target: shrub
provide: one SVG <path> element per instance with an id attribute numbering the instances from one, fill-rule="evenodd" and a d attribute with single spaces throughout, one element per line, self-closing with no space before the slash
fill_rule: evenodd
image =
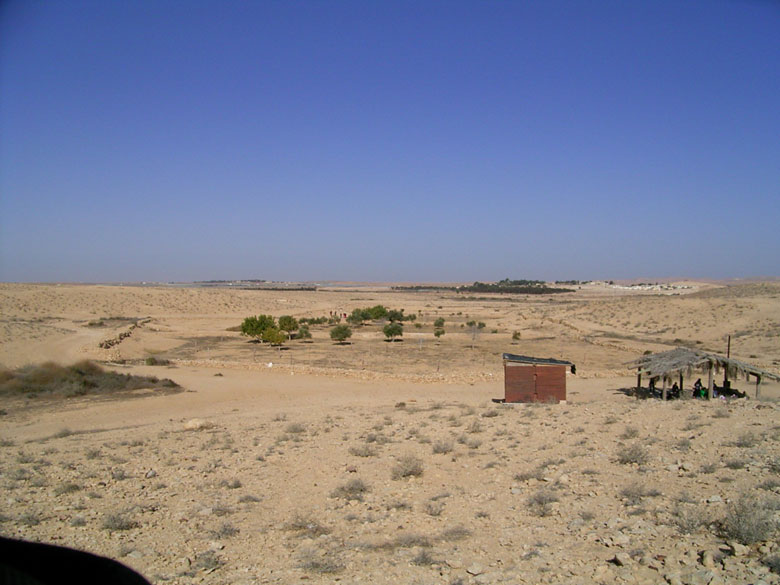
<path id="1" fill-rule="evenodd" d="M 362 445 L 354 446 L 349 448 L 349 454 L 360 457 L 372 457 L 377 455 L 377 451 L 367 444 Z"/>
<path id="2" fill-rule="evenodd" d="M 160 366 L 169 365 L 170 361 L 166 359 L 161 358 L 157 358 L 153 356 L 145 358 L 145 365 L 150 366 Z"/>
<path id="3" fill-rule="evenodd" d="M 446 454 L 452 452 L 453 448 L 453 445 L 451 441 L 447 441 L 439 440 L 434 443 L 433 448 L 433 454 Z"/>
<path id="4" fill-rule="evenodd" d="M 137 376 L 106 371 L 92 362 L 85 360 L 66 367 L 50 362 L 39 365 L 29 365 L 10 372 L 0 384 L 0 396 L 7 394 L 25 394 L 34 395 L 43 394 L 67 397 L 89 394 L 121 392 L 145 388 L 178 388 L 178 384 L 168 379 L 161 380 L 155 377 Z"/>
<path id="5" fill-rule="evenodd" d="M 642 465 L 647 463 L 650 459 L 648 451 L 642 446 L 638 444 L 631 444 L 633 445 L 623 447 L 618 450 L 617 457 L 618 462 L 624 464 L 633 464 Z"/>
<path id="6" fill-rule="evenodd" d="M 330 534 L 331 530 L 321 524 L 315 519 L 309 516 L 305 516 L 300 514 L 296 514 L 292 521 L 287 524 L 286 528 L 291 531 L 298 533 L 300 536 L 310 538 L 316 538 L 320 536 Z"/>
<path id="7" fill-rule="evenodd" d="M 774 518 L 773 512 L 767 501 L 746 495 L 734 501 L 729 505 L 726 516 L 723 520 L 722 527 L 725 536 L 746 545 L 751 544 L 769 539 L 777 528 L 777 524 Z"/>
<path id="8" fill-rule="evenodd" d="M 635 482 L 621 490 L 621 496 L 626 499 L 626 503 L 630 505 L 637 505 L 646 497 L 656 497 L 661 495 L 661 492 L 656 489 L 647 487 L 641 483 Z"/>
<path id="9" fill-rule="evenodd" d="M 352 331 L 350 327 L 346 325 L 337 325 L 331 329 L 330 334 L 331 339 L 338 342 L 338 343 L 343 344 L 346 340 L 352 336 Z"/>
<path id="10" fill-rule="evenodd" d="M 552 512 L 552 504 L 559 501 L 559 498 L 555 491 L 550 488 L 545 487 L 540 489 L 528 499 L 529 511 L 534 515 L 542 517 L 549 516 Z"/>
<path id="11" fill-rule="evenodd" d="M 139 525 L 135 522 L 126 518 L 120 514 L 110 514 L 105 517 L 103 524 L 103 528 L 110 531 L 123 531 L 133 529 Z"/>
<path id="12" fill-rule="evenodd" d="M 437 339 L 446 334 L 444 329 L 435 329 L 434 331 L 434 335 Z"/>
<path id="13" fill-rule="evenodd" d="M 434 322 L 434 327 L 437 328 L 443 328 L 445 323 L 445 319 L 442 317 L 438 317 Z"/>
<path id="14" fill-rule="evenodd" d="M 296 338 L 303 340 L 304 339 L 311 339 L 312 335 L 310 331 L 308 326 L 304 325 L 301 325 L 298 330 L 296 334 Z"/>
<path id="15" fill-rule="evenodd" d="M 338 487 L 331 493 L 331 497 L 344 499 L 348 501 L 363 501 L 364 494 L 370 490 L 368 484 L 357 478 L 355 478 Z"/>
<path id="16" fill-rule="evenodd" d="M 400 457 L 396 465 L 392 471 L 392 478 L 397 480 L 398 479 L 421 476 L 423 473 L 423 462 L 418 458 L 412 455 L 405 455 Z"/>

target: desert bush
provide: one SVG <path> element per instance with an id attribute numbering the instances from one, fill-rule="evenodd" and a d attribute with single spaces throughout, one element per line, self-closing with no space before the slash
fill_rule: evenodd
<path id="1" fill-rule="evenodd" d="M 351 446 L 349 449 L 349 454 L 360 457 L 372 457 L 377 455 L 377 451 L 368 444 L 362 444 L 364 445 Z"/>
<path id="2" fill-rule="evenodd" d="M 772 573 L 780 574 L 780 554 L 774 554 L 763 559 L 763 564 L 769 568 Z"/>
<path id="3" fill-rule="evenodd" d="M 303 515 L 298 513 L 294 517 L 285 527 L 286 529 L 297 533 L 299 536 L 309 538 L 316 538 L 320 536 L 330 534 L 331 530 L 327 527 L 323 525 L 317 520 L 309 516 Z"/>
<path id="4" fill-rule="evenodd" d="M 636 427 L 628 426 L 621 435 L 620 438 L 625 439 L 632 439 L 638 437 L 640 431 Z"/>
<path id="5" fill-rule="evenodd" d="M 540 489 L 528 498 L 529 512 L 534 515 L 542 517 L 549 516 L 552 512 L 552 504 L 559 501 L 559 497 L 555 491 L 550 488 L 545 487 Z"/>
<path id="6" fill-rule="evenodd" d="M 705 513 L 697 507 L 690 505 L 685 505 L 678 503 L 672 512 L 674 525 L 681 534 L 694 534 L 709 523 L 709 520 Z"/>
<path id="7" fill-rule="evenodd" d="M 301 325 L 298 330 L 296 334 L 296 338 L 302 340 L 307 339 L 311 339 L 312 335 L 308 326 L 304 325 Z"/>
<path id="8" fill-rule="evenodd" d="M 766 501 L 750 495 L 745 495 L 730 503 L 725 517 L 722 522 L 722 531 L 727 538 L 735 540 L 745 545 L 751 544 L 769 539 L 777 528 L 777 523 L 770 505 Z"/>
<path id="9" fill-rule="evenodd" d="M 253 503 L 260 502 L 262 498 L 259 498 L 253 495 L 248 494 L 240 497 L 238 501 L 240 502 L 238 503 Z"/>
<path id="10" fill-rule="evenodd" d="M 162 366 L 169 365 L 170 361 L 168 359 L 158 358 L 153 356 L 149 356 L 144 361 L 145 365 L 150 366 Z"/>
<path id="11" fill-rule="evenodd" d="M 112 514 L 108 514 L 104 519 L 102 526 L 103 528 L 112 532 L 115 531 L 125 531 L 138 527 L 138 523 L 129 519 L 120 514 L 114 513 Z"/>
<path id="12" fill-rule="evenodd" d="M 25 512 L 19 517 L 18 522 L 24 526 L 31 527 L 39 525 L 41 521 L 39 516 L 32 512 Z"/>
<path id="13" fill-rule="evenodd" d="M 736 447 L 745 448 L 749 448 L 753 447 L 758 443 L 758 439 L 753 433 L 748 431 L 739 435 L 737 439 L 733 441 L 732 445 Z"/>
<path id="14" fill-rule="evenodd" d="M 300 434 L 305 432 L 306 430 L 305 426 L 299 423 L 289 423 L 285 428 L 285 433 L 296 434 Z"/>
<path id="15" fill-rule="evenodd" d="M 471 536 L 471 531 L 461 525 L 457 525 L 446 529 L 440 534 L 439 539 L 445 542 L 452 542 L 462 540 Z"/>
<path id="16" fill-rule="evenodd" d="M 348 501 L 363 501 L 364 496 L 370 489 L 368 485 L 360 479 L 356 478 L 350 480 L 345 484 L 339 486 L 331 492 L 331 497 L 344 499 Z"/>
<path id="17" fill-rule="evenodd" d="M 642 446 L 636 443 L 631 445 L 621 447 L 617 452 L 617 459 L 620 464 L 633 464 L 642 465 L 647 463 L 650 459 L 649 452 Z"/>
<path id="18" fill-rule="evenodd" d="M 626 501 L 627 505 L 638 505 L 645 497 L 656 497 L 661 495 L 661 492 L 656 489 L 647 487 L 643 483 L 635 482 L 626 487 L 621 490 L 621 495 Z"/>
<path id="19" fill-rule="evenodd" d="M 57 496 L 65 494 L 73 493 L 81 490 L 81 486 L 77 484 L 73 483 L 65 483 L 60 485 L 55 488 L 54 493 Z"/>
<path id="20" fill-rule="evenodd" d="M 745 462 L 740 459 L 731 459 L 725 462 L 725 467 L 734 470 L 741 469 L 745 467 Z"/>
<path id="21" fill-rule="evenodd" d="M 228 522 L 224 522 L 215 530 L 210 531 L 211 536 L 215 538 L 228 538 L 234 536 L 239 533 L 239 529 L 234 526 Z"/>
<path id="22" fill-rule="evenodd" d="M 437 440 L 433 445 L 433 454 L 446 454 L 452 452 L 453 449 L 453 445 L 451 441 Z"/>
<path id="23" fill-rule="evenodd" d="M 441 515 L 444 509 L 444 505 L 441 501 L 435 500 L 428 500 L 423 505 L 423 511 L 427 514 L 431 516 L 437 517 Z"/>
<path id="24" fill-rule="evenodd" d="M 438 317 L 434 322 L 434 327 L 438 329 L 443 328 L 445 323 L 445 319 L 442 317 Z"/>
<path id="25" fill-rule="evenodd" d="M 161 380 L 155 377 L 136 376 L 107 371 L 90 361 L 85 360 L 66 367 L 50 362 L 39 365 L 27 365 L 12 371 L 0 384 L 0 396 L 17 394 L 36 395 L 47 395 L 61 397 L 81 396 L 88 394 L 101 394 L 149 388 L 179 388 L 178 384 L 168 379 Z"/>
<path id="26" fill-rule="evenodd" d="M 338 558 L 331 553 L 323 555 L 312 549 L 308 549 L 302 553 L 298 567 L 306 571 L 323 574 L 334 574 L 340 572 L 345 568 L 344 564 L 339 561 Z"/>
<path id="27" fill-rule="evenodd" d="M 482 413 L 481 416 L 485 418 L 491 418 L 498 417 L 500 414 L 498 410 L 493 408 L 491 408 Z"/>
<path id="28" fill-rule="evenodd" d="M 408 454 L 400 457 L 397 463 L 392 470 L 392 478 L 397 480 L 398 479 L 421 476 L 423 473 L 423 461 L 413 455 Z"/>
<path id="29" fill-rule="evenodd" d="M 213 550 L 208 550 L 196 555 L 191 567 L 196 570 L 201 569 L 205 571 L 212 571 L 220 567 L 224 563 Z"/>

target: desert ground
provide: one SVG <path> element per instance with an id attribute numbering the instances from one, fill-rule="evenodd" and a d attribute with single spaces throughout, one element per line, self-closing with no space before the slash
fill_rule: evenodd
<path id="1" fill-rule="evenodd" d="M 70 546 L 121 560 L 154 583 L 480 583 L 639 583 L 656 584 L 780 583 L 780 383 L 764 382 L 757 400 L 753 382 L 733 381 L 749 398 L 723 401 L 641 399 L 631 391 L 637 376 L 627 364 L 645 353 L 686 346 L 724 354 L 731 335 L 731 356 L 780 375 L 780 282 L 727 284 L 687 281 L 664 288 L 623 288 L 595 282 L 555 296 L 396 291 L 382 285 L 334 285 L 317 291 L 251 290 L 223 287 L 0 284 L 0 366 L 8 370 L 49 361 L 67 364 L 89 359 L 112 371 L 173 379 L 182 391 L 139 390 L 107 396 L 3 396 L 0 408 L 0 535 Z M 385 342 L 380 323 L 357 326 L 347 344 L 333 343 L 328 325 L 311 326 L 312 340 L 290 340 L 280 348 L 253 342 L 236 330 L 247 315 L 321 317 L 379 304 L 417 316 L 405 325 L 402 341 Z M 503 397 L 503 352 L 571 360 L 576 366 L 565 404 L 501 405 L 491 399 Z M 435 339 L 433 321 L 443 317 L 445 334 Z M 477 333 L 466 325 L 470 320 L 486 323 Z"/>

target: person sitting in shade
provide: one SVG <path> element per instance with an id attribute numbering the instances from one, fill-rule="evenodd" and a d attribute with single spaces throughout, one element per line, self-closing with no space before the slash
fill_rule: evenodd
<path id="1" fill-rule="evenodd" d="M 693 390 L 693 398 L 706 398 L 706 392 L 703 386 L 700 378 L 694 383 Z"/>

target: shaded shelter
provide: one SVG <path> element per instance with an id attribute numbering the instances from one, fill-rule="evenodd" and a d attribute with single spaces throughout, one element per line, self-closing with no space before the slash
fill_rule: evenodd
<path id="1" fill-rule="evenodd" d="M 739 360 L 717 354 L 686 348 L 678 348 L 664 352 L 646 355 L 627 364 L 638 369 L 637 382 L 637 388 L 641 388 L 642 376 L 646 376 L 652 381 L 661 378 L 663 386 L 662 396 L 666 400 L 666 384 L 678 377 L 681 391 L 683 387 L 684 376 L 690 377 L 694 370 L 706 372 L 708 376 L 707 394 L 709 399 L 713 398 L 714 380 L 714 374 L 723 371 L 725 375 L 724 385 L 728 388 L 728 378 L 736 378 L 743 375 L 748 382 L 751 376 L 755 377 L 756 390 L 756 397 L 760 397 L 760 387 L 762 379 L 771 379 L 780 382 L 780 376 Z"/>

